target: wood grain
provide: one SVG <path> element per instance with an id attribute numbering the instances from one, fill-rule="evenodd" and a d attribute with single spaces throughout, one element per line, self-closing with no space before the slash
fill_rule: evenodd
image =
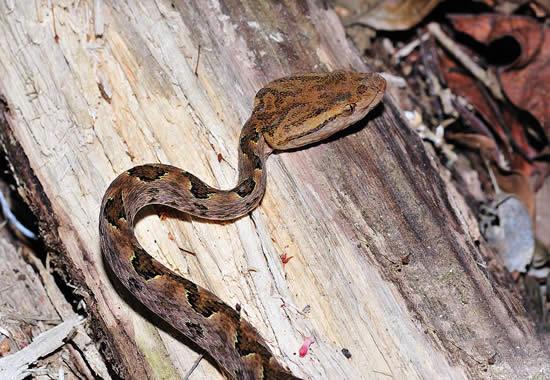
<path id="1" fill-rule="evenodd" d="M 270 158 L 267 192 L 260 209 L 230 225 L 149 215 L 138 226 L 141 244 L 161 261 L 209 289 L 231 305 L 237 304 L 294 374 L 308 378 L 458 378 L 501 375 L 527 375 L 540 364 L 540 355 L 526 358 L 511 350 L 520 342 L 528 342 L 531 351 L 542 352 L 517 296 L 496 280 L 486 267 L 494 258 L 482 247 L 476 246 L 477 225 L 458 194 L 439 177 L 433 157 L 427 154 L 419 138 L 406 128 L 390 98 L 370 122 L 328 143 Z M 43 2 L 0 3 L 0 93 L 4 96 L 0 140 L 18 172 L 22 190 L 41 221 L 41 233 L 57 257 L 53 265 L 86 292 L 93 330 L 117 373 L 127 378 L 182 378 L 199 354 L 114 287 L 105 273 L 99 250 L 97 231 L 98 205 L 108 184 L 118 173 L 142 162 L 164 162 L 184 168 L 211 184 L 227 189 L 235 183 L 237 134 L 250 112 L 254 92 L 273 79 L 294 72 L 340 68 L 366 70 L 357 53 L 348 45 L 341 24 L 333 12 L 316 1 L 154 1 L 104 2 L 101 14 L 104 21 L 103 36 L 95 36 L 92 1 L 54 3 L 52 9 Z M 197 379 L 219 379 L 218 371 L 203 360 L 192 376 Z M 298 348 L 308 335 L 316 339 L 305 359 L 298 356 Z M 295 257 L 283 268 L 279 256 L 284 253 Z M 497 364 L 487 368 L 487 359 L 499 352 Z M 341 353 L 344 347 L 353 355 L 349 360 Z"/>

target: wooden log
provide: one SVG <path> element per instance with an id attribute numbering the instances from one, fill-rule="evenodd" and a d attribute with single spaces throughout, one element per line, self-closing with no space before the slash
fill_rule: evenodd
<path id="1" fill-rule="evenodd" d="M 73 310 L 58 287 L 52 275 L 33 253 L 29 247 L 13 239 L 4 220 L 0 225 L 0 378 L 5 379 L 42 378 L 53 372 L 56 376 L 60 373 L 85 379 L 101 378 L 110 379 L 108 371 L 94 343 L 86 333 L 80 322 L 80 318 Z M 6 188 L 0 180 L 0 190 L 5 193 Z"/>
<path id="2" fill-rule="evenodd" d="M 57 255 L 53 265 L 85 293 L 93 331 L 117 374 L 127 378 L 182 378 L 200 352 L 144 310 L 106 275 L 98 246 L 98 205 L 107 186 L 120 172 L 143 162 L 163 162 L 182 167 L 217 187 L 228 188 L 235 182 L 237 136 L 250 112 L 254 93 L 270 80 L 294 72 L 343 68 L 363 71 L 367 68 L 348 42 L 335 12 L 316 1 L 153 1 L 84 1 L 73 3 L 4 2 L 0 6 L 0 92 L 3 96 L 0 140 L 19 176 L 22 190 L 39 219 L 44 241 Z M 259 329 L 277 355 L 297 375 L 312 379 L 361 378 L 457 378 L 522 374 L 540 363 L 540 355 L 528 358 L 513 348 L 520 343 L 529 345 L 531 352 L 542 352 L 518 297 L 486 268 L 495 259 L 479 242 L 477 223 L 451 184 L 440 178 L 434 157 L 427 153 L 418 137 L 406 127 L 390 96 L 368 122 L 339 137 L 302 151 L 275 155 L 268 161 L 268 189 L 261 206 L 248 216 L 227 224 L 204 223 L 170 213 L 160 218 L 151 213 L 138 224 L 139 240 L 155 258 L 212 291 L 231 305 L 239 304 L 246 318 Z M 191 378 L 220 379 L 218 371 L 203 359 Z M 307 336 L 316 341 L 303 359 L 297 351 Z M 284 267 L 280 261 L 283 254 L 294 257 Z"/>

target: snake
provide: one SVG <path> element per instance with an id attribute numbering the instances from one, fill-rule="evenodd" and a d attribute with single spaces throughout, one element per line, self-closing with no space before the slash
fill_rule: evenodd
<path id="1" fill-rule="evenodd" d="M 201 348 L 212 360 L 224 377 L 230 379 L 299 379 L 280 363 L 258 331 L 236 310 L 208 290 L 175 272 L 153 258 L 140 244 L 134 233 L 138 212 L 146 206 L 159 205 L 175 209 L 197 218 L 218 221 L 233 221 L 248 214 L 259 205 L 266 188 L 266 159 L 274 152 L 296 149 L 319 142 L 361 120 L 382 100 L 387 85 L 382 76 L 373 72 L 338 71 L 297 74 L 274 80 L 258 91 L 254 99 L 253 111 L 241 130 L 238 146 L 238 177 L 236 186 L 228 190 L 216 189 L 194 175 L 177 167 L 158 163 L 138 165 L 120 174 L 109 186 L 102 200 L 99 219 L 100 245 L 107 268 L 139 302 Z"/>

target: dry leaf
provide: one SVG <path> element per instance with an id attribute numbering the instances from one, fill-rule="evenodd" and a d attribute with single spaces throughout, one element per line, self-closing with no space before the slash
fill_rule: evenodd
<path id="1" fill-rule="evenodd" d="M 487 136 L 494 136 L 501 152 L 504 153 L 513 170 L 522 172 L 525 176 L 530 176 L 536 173 L 540 175 L 540 181 L 544 179 L 548 171 L 543 163 L 534 163 L 524 157 L 535 157 L 539 154 L 534 147 L 529 144 L 526 129 L 516 113 L 504 104 L 498 103 L 490 98 L 488 93 L 483 91 L 479 82 L 466 72 L 443 52 L 439 55 L 439 63 L 441 71 L 450 89 L 457 95 L 464 97 L 475 109 L 481 116 L 493 133 L 493 135 L 484 130 L 476 129 L 476 125 L 472 125 L 472 132 Z M 472 31 L 475 36 L 481 38 L 486 38 L 487 29 L 480 28 L 480 30 Z M 462 143 L 477 150 L 477 141 L 462 141 Z M 485 143 L 478 147 L 489 147 Z M 458 135 L 454 137 L 460 140 Z M 460 16 L 466 18 L 468 16 Z"/>
<path id="2" fill-rule="evenodd" d="M 506 16 L 495 14 L 471 15 L 449 16 L 456 29 L 469 35 L 481 43 L 487 44 L 507 36 L 514 38 L 519 44 L 521 48 L 521 54 L 512 64 L 500 70 L 499 79 L 502 87 L 509 100 L 518 107 L 532 114 L 538 121 L 545 131 L 547 136 L 550 136 L 550 107 L 548 107 L 548 93 L 550 93 L 550 29 L 530 18 L 518 16 Z"/>
<path id="3" fill-rule="evenodd" d="M 409 29 L 417 24 L 421 21 L 439 4 L 441 0 L 387 0 L 381 2 L 374 8 L 356 18 L 353 22 L 363 23 L 375 29 L 392 31 Z"/>
<path id="4" fill-rule="evenodd" d="M 464 97 L 476 110 L 480 114 L 496 136 L 498 137 L 500 143 L 504 145 L 502 149 L 506 152 L 511 151 L 506 133 L 502 127 L 497 116 L 480 88 L 479 81 L 475 80 L 471 75 L 465 72 L 452 60 L 446 54 L 442 53 L 439 57 L 439 66 L 441 71 L 444 76 L 448 86 L 455 94 Z M 485 131 L 474 131 L 489 136 L 491 136 Z"/>
<path id="5" fill-rule="evenodd" d="M 488 153 L 488 156 L 492 156 L 492 152 L 496 150 L 497 148 L 496 144 L 493 138 L 479 134 L 473 133 L 449 132 L 445 134 L 446 139 L 465 146 L 471 149 L 484 151 Z"/>
<path id="6" fill-rule="evenodd" d="M 531 187 L 527 176 L 518 171 L 508 171 L 503 169 L 492 163 L 491 168 L 499 187 L 502 192 L 515 195 L 524 205 L 532 221 L 535 221 L 535 194 Z"/>

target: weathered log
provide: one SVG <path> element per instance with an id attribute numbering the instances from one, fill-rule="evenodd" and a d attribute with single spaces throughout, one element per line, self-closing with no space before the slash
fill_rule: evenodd
<path id="1" fill-rule="evenodd" d="M 3 96 L 0 140 L 19 176 L 22 190 L 40 221 L 41 234 L 56 257 L 52 263 L 66 278 L 82 287 L 94 331 L 116 372 L 127 378 L 182 378 L 200 353 L 134 302 L 105 272 L 98 245 L 97 217 L 102 193 L 118 173 L 142 162 L 163 162 L 182 167 L 218 187 L 229 188 L 235 181 L 237 136 L 249 113 L 255 91 L 270 80 L 290 73 L 341 68 L 363 71 L 367 68 L 348 42 L 335 12 L 314 1 L 168 1 L 140 2 L 82 1 L 45 7 L 46 3 L 8 2 L 0 4 L 0 92 Z M 368 122 L 330 141 L 301 151 L 278 154 L 268 160 L 268 190 L 261 206 L 247 217 L 228 224 L 205 223 L 169 213 L 167 219 L 148 214 L 138 225 L 139 240 L 156 258 L 216 293 L 231 305 L 239 304 L 247 319 L 258 328 L 280 358 L 297 375 L 307 378 L 461 378 L 524 374 L 541 363 L 513 348 L 526 343 L 532 352 L 542 352 L 518 296 L 497 280 L 485 264 L 495 258 L 478 241 L 477 224 L 459 194 L 440 177 L 434 157 L 429 156 L 419 138 L 407 128 L 390 96 Z M 218 370 L 203 360 L 192 378 L 220 378 Z M 316 340 L 304 359 L 297 352 L 305 336 Z M 295 257 L 283 267 L 279 256 L 283 254 Z"/>
<path id="2" fill-rule="evenodd" d="M 70 376 L 77 375 L 87 379 L 98 377 L 110 379 L 107 369 L 94 343 L 80 325 L 79 317 L 72 309 L 57 286 L 53 277 L 47 270 L 39 259 L 35 257 L 29 247 L 14 240 L 6 227 L 7 222 L 0 222 L 0 379 L 23 379 L 39 372 L 47 371 L 55 367 L 55 373 L 62 371 Z M 70 338 L 71 343 L 67 344 L 59 338 Z M 7 188 L 0 182 L 2 193 Z M 53 330 L 63 323 L 65 327 Z M 71 332 L 70 336 L 64 335 Z"/>

